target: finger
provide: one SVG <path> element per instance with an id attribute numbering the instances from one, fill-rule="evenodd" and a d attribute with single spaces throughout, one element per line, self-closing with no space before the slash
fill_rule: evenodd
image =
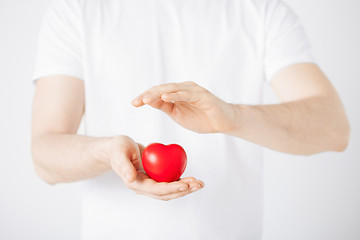
<path id="1" fill-rule="evenodd" d="M 157 99 L 152 102 L 145 103 L 152 107 L 162 111 L 167 114 L 171 114 L 173 110 L 174 106 L 174 103 L 171 103 L 165 102 L 160 99 Z"/>
<path id="2" fill-rule="evenodd" d="M 152 99 L 148 102 L 145 102 L 145 103 L 141 100 L 138 99 L 134 100 L 133 99 L 132 105 L 136 107 L 140 107 L 145 105 L 146 104 L 148 105 L 164 112 L 167 114 L 171 114 L 172 111 L 174 106 L 174 103 L 170 102 L 165 102 L 163 101 L 159 98 L 150 98 Z"/>
<path id="3" fill-rule="evenodd" d="M 201 187 L 202 188 L 206 187 L 205 186 L 205 183 L 203 181 L 199 180 Z"/>
<path id="4" fill-rule="evenodd" d="M 188 177 L 184 178 L 180 178 L 178 181 L 190 182 L 195 181 L 196 181 L 196 178 L 192 177 Z"/>
<path id="5" fill-rule="evenodd" d="M 137 143 L 139 150 L 140 156 L 137 161 L 133 161 L 133 163 L 137 171 L 140 171 L 145 173 L 145 171 L 142 164 L 142 155 L 145 148 L 145 146 L 139 143 Z"/>
<path id="6" fill-rule="evenodd" d="M 144 195 L 161 200 L 166 201 L 178 198 L 183 197 L 194 192 L 199 190 L 203 188 L 201 185 L 203 183 L 201 180 L 197 180 L 194 178 L 188 178 L 179 180 L 180 181 L 191 183 L 189 184 L 194 186 L 190 187 L 184 191 L 180 192 L 163 195 L 155 195 L 147 193 L 139 192 L 140 191 L 135 191 L 136 193 Z"/>
<path id="7" fill-rule="evenodd" d="M 187 102 L 195 102 L 199 100 L 199 95 L 201 95 L 197 92 L 185 90 L 182 90 L 184 91 L 180 91 L 171 93 L 165 93 L 161 95 L 161 100 L 163 100 L 165 102 L 180 102 L 178 101 Z"/>
<path id="8" fill-rule="evenodd" d="M 186 182 L 189 186 L 190 191 L 196 191 L 204 187 L 205 186 L 204 184 L 201 180 L 197 180 L 194 178 L 193 177 L 189 177 L 189 178 L 180 179 L 179 181 L 181 181 Z"/>
<path id="9" fill-rule="evenodd" d="M 113 170 L 121 177 L 123 181 L 132 183 L 136 179 L 137 173 L 134 165 L 132 161 L 136 164 L 140 159 L 140 151 L 137 144 L 129 138 L 130 139 L 121 139 L 117 141 L 114 141 L 112 148 L 111 163 Z"/>
<path id="10" fill-rule="evenodd" d="M 189 189 L 189 185 L 186 182 L 182 181 L 177 181 L 169 183 L 163 182 L 157 182 L 154 180 L 148 177 L 146 174 L 139 172 L 136 181 L 135 181 L 127 186 L 129 187 L 135 191 L 136 191 L 152 195 L 153 196 L 161 196 L 174 193 L 178 193 Z"/>
<path id="11" fill-rule="evenodd" d="M 160 196 L 155 195 L 147 193 L 141 192 L 134 190 L 134 192 L 140 195 L 148 196 L 149 197 L 160 200 L 166 201 L 181 197 L 185 196 L 191 193 L 193 193 L 189 190 L 178 193 L 166 195 Z"/>
<path id="12" fill-rule="evenodd" d="M 136 98 L 133 100 L 132 100 L 131 104 L 135 107 L 140 107 L 144 105 L 145 105 L 142 100 L 143 99 L 138 97 Z"/>
<path id="13" fill-rule="evenodd" d="M 167 201 L 178 198 L 183 197 L 190 194 L 195 192 L 201 189 L 202 188 L 198 188 L 200 189 L 194 190 L 189 189 L 183 192 L 170 194 L 166 195 L 164 195 L 157 198 L 164 201 Z"/>
<path id="14" fill-rule="evenodd" d="M 144 172 L 144 169 L 143 168 L 141 159 L 136 159 L 138 160 L 132 161 L 131 162 L 135 168 L 135 169 L 137 172 L 140 171 Z"/>
<path id="15" fill-rule="evenodd" d="M 132 104 L 137 107 L 142 106 L 145 104 L 148 104 L 155 101 L 155 100 L 160 99 L 161 95 L 165 93 L 168 93 L 180 91 L 188 89 L 193 86 L 190 82 L 183 82 L 181 83 L 171 83 L 155 86 L 151 88 L 137 97 L 132 101 Z"/>
<path id="16" fill-rule="evenodd" d="M 145 146 L 139 143 L 137 143 L 140 151 L 140 155 L 142 156 L 143 151 L 145 148 Z"/>
<path id="17" fill-rule="evenodd" d="M 165 201 L 167 201 L 178 198 L 185 196 L 192 193 L 190 190 L 190 189 L 187 190 L 182 192 L 176 193 L 165 195 L 159 196 L 146 193 L 135 191 L 138 194 L 144 195 L 149 197 Z"/>
<path id="18" fill-rule="evenodd" d="M 168 91 L 174 91 L 174 90 L 176 86 L 175 84 L 165 84 L 161 85 L 153 87 L 141 94 L 132 101 L 132 105 L 136 107 L 139 107 L 144 105 L 155 100 L 157 97 L 159 100 L 160 96 L 160 90 L 161 88 Z"/>
<path id="19" fill-rule="evenodd" d="M 145 146 L 139 143 L 137 143 L 139 150 L 140 155 L 140 159 L 141 159 L 143 152 L 145 148 Z"/>
<path id="20" fill-rule="evenodd" d="M 205 187 L 205 183 L 201 180 L 197 180 L 196 178 L 192 177 L 186 177 L 188 178 L 183 178 L 179 179 L 179 181 L 183 181 L 188 183 L 188 184 L 192 182 L 199 183 L 202 189 L 203 188 Z"/>

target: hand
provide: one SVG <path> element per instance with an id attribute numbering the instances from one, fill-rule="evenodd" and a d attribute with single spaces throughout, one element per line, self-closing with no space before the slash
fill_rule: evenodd
<path id="1" fill-rule="evenodd" d="M 124 136 L 119 136 L 112 139 L 112 144 L 110 157 L 110 161 L 112 168 L 122 179 L 128 188 L 132 189 L 136 193 L 148 196 L 162 200 L 169 200 L 184 196 L 189 194 L 204 187 L 204 183 L 203 182 L 192 177 L 180 179 L 180 180 L 169 183 L 163 182 L 158 182 L 148 177 L 143 169 L 141 161 L 141 156 L 144 146 L 134 142 L 131 138 Z"/>
<path id="2" fill-rule="evenodd" d="M 228 132 L 235 128 L 235 116 L 234 105 L 226 103 L 202 87 L 193 82 L 183 82 L 181 83 L 173 83 L 156 86 L 151 88 L 133 100 L 132 103 L 135 107 L 140 107 L 146 104 L 162 111 L 167 114 L 176 122 L 182 126 L 193 131 L 201 133 L 209 133 Z"/>

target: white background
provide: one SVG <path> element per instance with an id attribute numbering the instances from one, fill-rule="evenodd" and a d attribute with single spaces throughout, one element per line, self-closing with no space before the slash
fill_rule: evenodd
<path id="1" fill-rule="evenodd" d="M 265 195 L 264 240 L 360 240 L 360 98 L 360 0 L 286 0 L 302 19 L 313 46 L 318 63 L 334 84 L 343 100 L 351 122 L 352 134 L 350 145 L 344 153 L 327 153 L 309 157 L 300 157 L 277 153 L 267 150 L 265 156 Z M 0 240 L 24 239 L 53 240 L 62 239 L 73 240 L 80 239 L 80 221 L 81 201 L 78 183 L 48 186 L 37 178 L 33 170 L 30 153 L 30 121 L 31 105 L 34 88 L 31 83 L 31 76 L 36 49 L 36 40 L 42 16 L 49 0 L 0 0 L 0 170 Z M 267 102 L 276 102 L 270 88 L 266 88 L 265 93 Z"/>

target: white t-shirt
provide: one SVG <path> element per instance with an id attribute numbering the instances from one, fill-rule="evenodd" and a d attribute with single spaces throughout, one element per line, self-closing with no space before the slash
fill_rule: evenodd
<path id="1" fill-rule="evenodd" d="M 40 36 L 34 79 L 52 75 L 63 74 L 77 77 L 85 81 L 86 112 L 84 118 L 86 135 L 93 136 L 127 135 L 145 145 L 153 142 L 176 143 L 183 146 L 188 156 L 188 165 L 183 177 L 193 176 L 204 181 L 206 185 L 204 189 L 182 198 L 166 202 L 139 195 L 126 188 L 118 176 L 112 172 L 84 182 L 82 231 L 84 240 L 125 239 L 155 239 L 159 240 L 180 239 L 227 239 L 260 240 L 262 230 L 262 164 L 262 148 L 246 141 L 221 134 L 198 134 L 180 127 L 163 113 L 150 107 L 134 108 L 130 103 L 133 98 L 154 85 L 171 82 L 194 81 L 227 102 L 243 104 L 262 104 L 262 87 L 281 69 L 292 64 L 313 61 L 308 41 L 298 17 L 282 1 L 274 0 L 55 0 L 46 13 Z"/>

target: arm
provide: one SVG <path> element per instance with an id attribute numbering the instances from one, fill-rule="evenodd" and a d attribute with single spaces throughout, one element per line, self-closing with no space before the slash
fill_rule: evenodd
<path id="1" fill-rule="evenodd" d="M 50 184 L 65 182 L 71 182 L 93 177 L 112 170 L 116 172 L 128 187 L 138 193 L 165 200 L 175 198 L 189 194 L 192 188 L 196 190 L 203 187 L 203 183 L 193 178 L 185 178 L 173 183 L 158 183 L 149 178 L 142 172 L 141 159 L 142 145 L 136 143 L 130 138 L 126 136 L 119 136 L 108 138 L 99 138 L 76 135 L 84 109 L 84 88 L 83 81 L 72 77 L 62 76 L 54 76 L 38 80 L 33 106 L 32 123 L 32 150 L 34 166 L 39 177 Z"/>
<path id="2" fill-rule="evenodd" d="M 327 151 L 345 151 L 349 140 L 350 127 L 342 104 L 337 93 L 327 78 L 315 64 L 298 64 L 289 67 L 279 72 L 271 81 L 271 86 L 281 101 L 281 104 L 253 106 L 236 105 L 236 127 L 229 134 L 240 137 L 278 151 L 302 155 L 307 155 Z"/>
<path id="3" fill-rule="evenodd" d="M 235 136 L 262 145 L 271 149 L 283 152 L 302 155 L 307 155 L 325 151 L 342 151 L 346 148 L 349 137 L 349 124 L 341 102 L 336 92 L 328 80 L 315 64 L 296 64 L 282 70 L 273 79 L 271 85 L 281 100 L 282 104 L 250 106 L 226 103 L 203 88 L 191 82 L 176 84 L 169 84 L 153 87 L 133 100 L 133 105 L 137 107 L 147 104 L 163 111 L 181 125 L 191 130 L 204 133 L 219 132 Z"/>
<path id="4" fill-rule="evenodd" d="M 33 106 L 32 123 L 32 150 L 35 169 L 39 176 L 47 182 L 53 184 L 61 182 L 68 182 L 80 180 L 96 176 L 108 171 L 111 169 L 107 161 L 108 158 L 110 138 L 94 138 L 76 135 L 84 110 L 84 100 L 83 83 L 81 80 L 70 77 L 58 76 L 38 80 Z"/>

